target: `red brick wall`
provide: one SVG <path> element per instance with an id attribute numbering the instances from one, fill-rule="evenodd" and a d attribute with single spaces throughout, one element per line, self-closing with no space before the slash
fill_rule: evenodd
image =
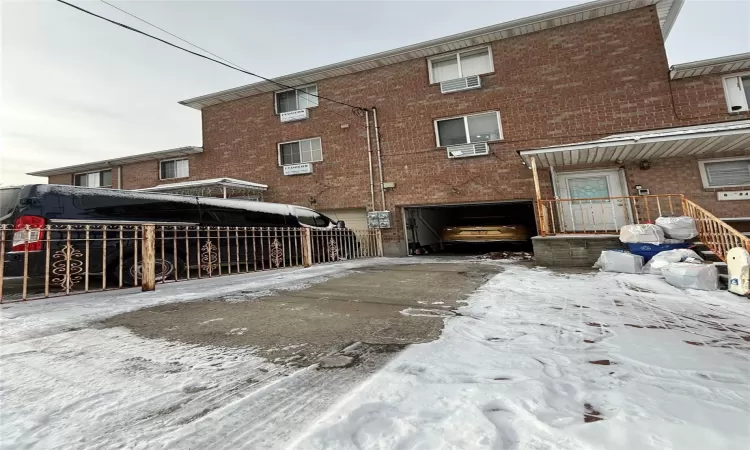
<path id="1" fill-rule="evenodd" d="M 482 89 L 444 95 L 436 84 L 430 85 L 426 60 L 419 59 L 318 82 L 319 94 L 366 107 L 377 106 L 381 129 L 384 179 L 396 183 L 396 189 L 387 192 L 387 208 L 394 212 L 395 227 L 384 234 L 390 242 L 404 240 L 399 206 L 534 198 L 532 174 L 521 162 L 517 150 L 588 140 L 615 133 L 729 120 L 719 77 L 706 77 L 669 82 L 668 64 L 655 8 L 650 7 L 491 43 L 495 72 L 482 77 Z M 367 154 L 363 118 L 354 115 L 349 108 L 321 100 L 321 106 L 311 109 L 308 120 L 282 124 L 274 113 L 274 94 L 267 93 L 205 108 L 202 112 L 204 154 L 190 156 L 190 180 L 220 177 L 231 177 L 270 185 L 265 200 L 309 205 L 312 198 L 317 209 L 366 207 L 370 202 Z M 449 160 L 444 149 L 435 147 L 434 119 L 497 109 L 501 115 L 503 140 L 491 144 L 491 156 Z M 314 174 L 284 177 L 278 164 L 277 145 L 281 142 L 321 136 L 324 160 L 313 164 Z M 124 166 L 124 189 L 149 187 L 159 183 L 157 161 Z M 704 199 L 699 177 L 684 180 L 685 185 Z M 649 176 L 648 184 L 655 192 L 662 189 L 657 178 Z M 544 195 L 550 195 L 549 176 L 541 176 Z M 656 174 L 662 163 L 654 163 L 650 174 Z M 377 163 L 373 173 L 378 182 Z"/>
<path id="2" fill-rule="evenodd" d="M 651 194 L 682 194 L 719 217 L 750 217 L 750 200 L 718 201 L 716 192 L 739 189 L 703 188 L 698 161 L 702 159 L 711 159 L 718 156 L 707 157 L 687 157 L 660 159 L 652 160 L 648 170 L 640 170 L 637 164 L 628 164 L 625 170 L 629 188 L 639 185 L 649 189 Z M 743 156 L 750 156 L 750 149 L 747 150 L 719 155 L 722 157 Z M 635 195 L 635 191 L 631 191 L 630 195 Z"/>
<path id="3" fill-rule="evenodd" d="M 73 174 L 63 174 L 61 175 L 56 175 L 48 177 L 48 183 L 50 184 L 73 185 Z"/>

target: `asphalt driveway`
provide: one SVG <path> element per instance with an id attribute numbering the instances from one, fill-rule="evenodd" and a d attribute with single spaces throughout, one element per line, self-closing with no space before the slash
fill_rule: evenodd
<path id="1" fill-rule="evenodd" d="M 103 327 L 126 327 L 139 336 L 200 345 L 253 348 L 270 361 L 284 364 L 307 365 L 358 342 L 368 345 L 388 345 L 390 350 L 414 343 L 428 342 L 437 338 L 441 333 L 444 317 L 456 314 L 454 308 L 492 275 L 502 271 L 500 266 L 467 262 L 379 266 L 367 267 L 345 272 L 323 282 L 298 289 L 260 292 L 248 291 L 198 302 L 167 304 L 117 315 L 104 321 Z"/>

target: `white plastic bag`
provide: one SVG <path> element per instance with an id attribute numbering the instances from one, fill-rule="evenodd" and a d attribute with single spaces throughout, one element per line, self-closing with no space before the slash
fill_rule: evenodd
<path id="1" fill-rule="evenodd" d="M 631 273 L 641 273 L 643 266 L 643 256 L 612 250 L 604 250 L 601 254 L 594 267 L 606 272 Z"/>
<path id="2" fill-rule="evenodd" d="M 689 249 L 674 249 L 660 252 L 645 264 L 643 268 L 643 273 L 657 275 L 662 275 L 662 269 L 671 263 L 681 262 L 685 262 L 702 264 L 703 260 L 697 253 Z"/>
<path id="3" fill-rule="evenodd" d="M 718 270 L 714 264 L 695 264 L 683 262 L 671 263 L 661 270 L 666 282 L 673 286 L 684 289 L 714 290 L 718 290 Z"/>
<path id="4" fill-rule="evenodd" d="M 659 226 L 651 224 L 641 224 L 637 225 L 626 225 L 621 228 L 620 233 L 620 241 L 624 243 L 637 243 L 662 244 L 665 240 L 664 232 Z"/>
<path id="5" fill-rule="evenodd" d="M 656 225 L 662 228 L 666 236 L 673 239 L 688 240 L 698 236 L 698 231 L 696 227 L 695 221 L 692 217 L 686 216 L 680 216 L 678 217 L 660 217 L 655 220 Z"/>

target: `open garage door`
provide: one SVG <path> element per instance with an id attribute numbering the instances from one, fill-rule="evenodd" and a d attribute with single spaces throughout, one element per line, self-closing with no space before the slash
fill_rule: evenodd
<path id="1" fill-rule="evenodd" d="M 537 234 L 533 203 L 529 201 L 514 201 L 512 202 L 419 206 L 404 208 L 407 241 L 410 254 L 418 253 L 420 249 L 436 252 L 482 253 L 501 250 L 531 250 L 530 238 Z"/>

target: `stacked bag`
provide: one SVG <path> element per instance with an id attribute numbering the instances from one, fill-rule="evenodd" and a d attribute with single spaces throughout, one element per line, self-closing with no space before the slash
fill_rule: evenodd
<path id="1" fill-rule="evenodd" d="M 705 290 L 718 290 L 718 271 L 715 265 L 708 264 L 695 252 L 687 248 L 677 248 L 687 246 L 684 241 L 696 237 L 698 232 L 693 218 L 686 216 L 678 217 L 660 217 L 652 224 L 625 225 L 620 229 L 620 240 L 634 253 L 612 250 L 603 251 L 594 267 L 603 271 L 625 273 L 642 273 L 662 276 L 667 283 L 676 287 Z"/>

